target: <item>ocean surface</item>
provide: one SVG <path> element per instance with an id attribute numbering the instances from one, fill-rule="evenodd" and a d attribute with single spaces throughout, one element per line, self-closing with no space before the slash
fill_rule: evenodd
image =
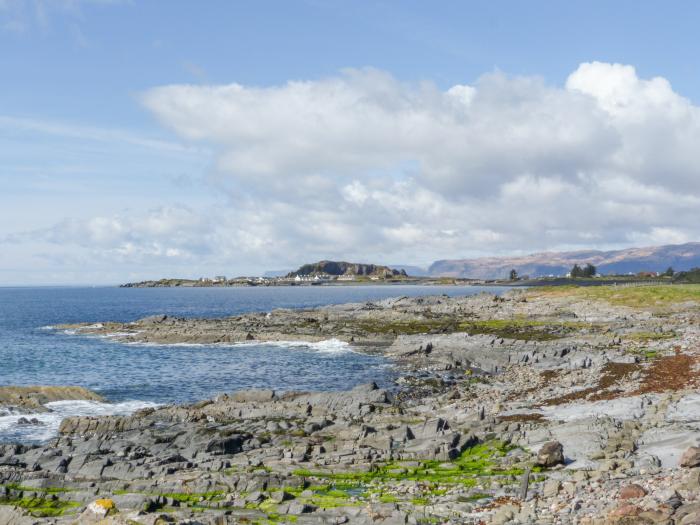
<path id="1" fill-rule="evenodd" d="M 54 435 L 62 418 L 71 415 L 126 414 L 142 407 L 204 399 L 221 393 L 250 388 L 272 388 L 278 390 L 344 390 L 373 379 L 388 386 L 393 381 L 393 370 L 385 359 L 354 352 L 351 346 L 335 340 L 306 344 L 296 343 L 220 345 L 138 345 L 117 343 L 104 338 L 73 335 L 51 327 L 58 324 L 79 322 L 130 321 L 156 314 L 183 317 L 218 317 L 285 307 L 312 307 L 333 304 L 370 301 L 391 297 L 447 294 L 451 296 L 503 291 L 494 287 L 416 286 L 398 286 L 222 288 L 123 288 L 109 287 L 87 288 L 0 288 L 0 385 L 80 385 L 100 393 L 109 403 L 65 401 L 49 404 L 52 412 L 36 415 L 40 425 L 19 425 L 21 414 L 0 410 L 0 442 L 11 440 L 34 441 L 47 439 Z"/>

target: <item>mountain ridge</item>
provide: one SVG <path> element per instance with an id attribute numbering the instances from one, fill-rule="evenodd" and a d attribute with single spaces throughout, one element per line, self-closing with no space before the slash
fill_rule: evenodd
<path id="1" fill-rule="evenodd" d="M 678 271 L 700 266 L 700 241 L 681 244 L 673 244 L 658 246 L 636 247 L 609 251 L 595 250 L 583 250 L 560 252 L 540 252 L 522 256 L 506 257 L 490 257 L 437 260 L 427 270 L 432 277 L 467 277 L 481 279 L 491 279 L 506 278 L 511 269 L 515 269 L 519 274 L 534 277 L 566 274 L 575 263 L 580 265 L 588 263 L 595 265 L 600 273 L 635 273 L 643 271 L 663 271 L 670 266 Z"/>

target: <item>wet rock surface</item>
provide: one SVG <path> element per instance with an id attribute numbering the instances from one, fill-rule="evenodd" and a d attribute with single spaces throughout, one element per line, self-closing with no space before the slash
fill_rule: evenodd
<path id="1" fill-rule="evenodd" d="M 108 323 L 72 327 L 86 334 L 118 333 L 120 339 L 135 342 L 232 342 L 250 340 L 318 340 L 333 337 L 350 342 L 360 350 L 390 356 L 402 372 L 395 389 L 386 390 L 369 383 L 345 392 L 278 392 L 267 390 L 235 392 L 193 404 L 146 409 L 128 416 L 65 418 L 55 439 L 41 445 L 0 444 L 0 523 L 224 524 L 229 523 L 504 523 L 535 524 L 700 523 L 700 396 L 697 392 L 698 344 L 697 303 L 688 302 L 647 309 L 585 299 L 574 294 L 525 291 L 495 296 L 405 298 L 300 311 L 282 310 L 215 320 L 186 320 L 157 316 L 132 323 Z"/>

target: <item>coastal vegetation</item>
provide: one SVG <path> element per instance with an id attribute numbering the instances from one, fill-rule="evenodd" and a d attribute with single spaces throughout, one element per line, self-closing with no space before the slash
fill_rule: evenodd
<path id="1" fill-rule="evenodd" d="M 527 293 L 534 296 L 571 297 L 592 300 L 602 300 L 616 306 L 624 306 L 636 308 L 647 308 L 664 307 L 688 301 L 695 301 L 700 302 L 700 286 L 692 284 L 681 284 L 679 285 L 630 286 L 610 286 L 588 287 L 569 286 L 555 287 L 538 287 L 529 289 Z"/>
<path id="2" fill-rule="evenodd" d="M 8 505 L 21 508 L 25 510 L 32 516 L 40 518 L 53 517 L 61 516 L 67 513 L 73 512 L 82 505 L 79 503 L 45 495 L 24 495 L 20 490 L 19 495 L 15 495 L 14 491 L 6 491 L 6 495 L 0 495 L 0 505 Z"/>

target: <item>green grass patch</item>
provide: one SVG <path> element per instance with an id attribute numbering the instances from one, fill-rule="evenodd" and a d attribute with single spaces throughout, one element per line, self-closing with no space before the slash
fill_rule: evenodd
<path id="1" fill-rule="evenodd" d="M 0 505 L 8 505 L 24 509 L 30 514 L 35 517 L 57 517 L 62 515 L 81 506 L 81 504 L 76 502 L 40 497 L 32 497 L 12 498 L 4 497 L 0 499 Z"/>
<path id="2" fill-rule="evenodd" d="M 543 341 L 558 339 L 570 332 L 590 327 L 592 325 L 585 323 L 559 322 L 555 321 L 548 322 L 523 319 L 471 320 L 458 319 L 450 317 L 441 319 L 428 319 L 388 322 L 363 320 L 357 323 L 356 327 L 372 335 L 413 335 L 417 334 L 465 332 L 472 334 L 478 334 L 491 335 L 498 338 Z"/>
<path id="3" fill-rule="evenodd" d="M 440 332 L 445 331 L 451 332 L 456 331 L 457 323 L 454 319 L 427 319 L 421 320 L 394 321 L 390 322 L 366 320 L 358 321 L 355 325 L 357 328 L 369 334 L 378 335 L 407 335 L 424 334 L 436 331 Z"/>
<path id="4" fill-rule="evenodd" d="M 643 331 L 630 333 L 625 335 L 625 338 L 630 339 L 635 341 L 646 342 L 650 341 L 671 339 L 677 336 L 676 335 L 675 332 L 663 332 L 661 333 L 657 332 Z"/>
<path id="5" fill-rule="evenodd" d="M 218 501 L 223 499 L 224 493 L 223 491 L 210 491 L 212 492 L 198 493 L 167 493 L 159 494 L 160 496 L 172 499 L 181 503 L 185 503 L 195 505 L 207 501 Z"/>
<path id="6" fill-rule="evenodd" d="M 297 470 L 293 473 L 298 476 L 334 481 L 362 484 L 408 480 L 432 483 L 436 485 L 462 485 L 468 487 L 474 487 L 480 478 L 494 476 L 517 476 L 523 473 L 521 468 L 502 468 L 498 460 L 516 447 L 506 445 L 499 441 L 492 441 L 466 449 L 455 461 L 443 462 L 430 460 L 418 462 L 417 466 L 405 466 L 398 462 L 392 462 L 377 466 L 370 471 L 326 472 L 304 470 Z"/>
<path id="7" fill-rule="evenodd" d="M 216 491 L 197 493 L 190 493 L 180 492 L 166 493 L 144 492 L 134 491 L 125 489 L 111 491 L 114 495 L 137 494 L 143 494 L 148 496 L 169 498 L 181 504 L 185 504 L 189 507 L 198 508 L 196 507 L 208 508 L 206 503 L 211 502 L 221 501 L 225 495 L 225 491 Z"/>
<path id="8" fill-rule="evenodd" d="M 472 320 L 464 322 L 458 324 L 459 330 L 474 334 L 492 335 L 499 338 L 535 341 L 546 341 L 558 339 L 571 332 L 590 327 L 588 323 L 560 322 L 553 322 L 523 319 L 495 319 L 493 320 Z"/>
<path id="9" fill-rule="evenodd" d="M 11 484 L 0 485 L 0 489 L 5 489 L 17 491 L 28 492 L 32 492 L 46 494 L 60 494 L 64 493 L 75 492 L 77 489 L 72 489 L 60 487 L 40 487 L 22 486 L 24 485 L 9 483 Z"/>
<path id="10" fill-rule="evenodd" d="M 700 284 L 680 284 L 678 285 L 639 286 L 594 286 L 584 287 L 572 286 L 538 287 L 529 289 L 527 293 L 531 295 L 560 296 L 571 296 L 583 299 L 602 300 L 614 305 L 625 306 L 636 308 L 664 307 L 679 303 L 690 301 L 700 302 Z"/>

